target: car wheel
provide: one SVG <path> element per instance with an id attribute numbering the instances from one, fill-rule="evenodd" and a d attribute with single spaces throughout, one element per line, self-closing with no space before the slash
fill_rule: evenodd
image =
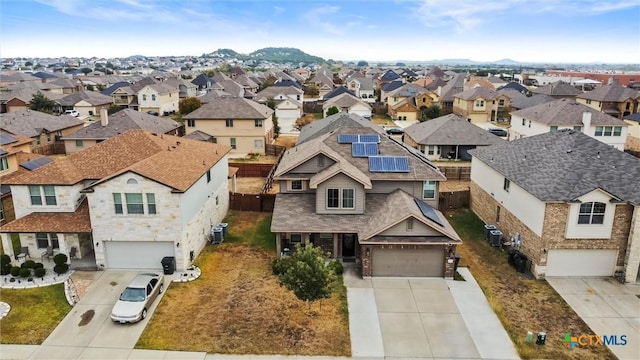
<path id="1" fill-rule="evenodd" d="M 162 294 L 164 290 L 164 287 L 162 283 L 159 288 L 159 294 Z"/>
<path id="2" fill-rule="evenodd" d="M 147 309 L 145 309 L 147 308 L 143 309 L 141 317 L 141 319 L 145 319 L 147 314 Z"/>

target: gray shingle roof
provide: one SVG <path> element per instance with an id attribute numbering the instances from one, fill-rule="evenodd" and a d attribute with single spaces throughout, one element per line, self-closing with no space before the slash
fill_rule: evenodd
<path id="1" fill-rule="evenodd" d="M 273 110 L 264 105 L 258 103 L 252 100 L 236 97 L 221 97 L 212 99 L 210 101 L 194 111 L 184 116 L 185 119 L 264 119 L 269 117 L 273 114 Z"/>
<path id="2" fill-rule="evenodd" d="M 88 139 L 103 140 L 132 129 L 141 129 L 157 134 L 165 134 L 181 126 L 178 123 L 169 118 L 160 117 L 151 115 L 130 109 L 125 109 L 108 116 L 108 122 L 107 126 L 102 126 L 100 121 L 95 122 L 75 132 L 64 137 L 63 139 Z"/>
<path id="3" fill-rule="evenodd" d="M 562 81 L 558 81 L 535 89 L 531 92 L 547 95 L 554 96 L 575 96 L 583 93 L 573 86 L 569 84 Z"/>
<path id="4" fill-rule="evenodd" d="M 280 86 L 270 86 L 257 93 L 255 97 L 256 101 L 265 100 L 269 98 L 273 98 L 281 94 L 288 95 L 301 95 L 305 92 L 297 87 L 291 86 L 282 87 Z"/>
<path id="5" fill-rule="evenodd" d="M 593 90 L 579 95 L 576 97 L 580 98 L 600 101 L 615 102 L 620 102 L 624 101 L 628 99 L 633 99 L 635 100 L 640 98 L 640 93 L 639 91 L 624 87 L 618 84 L 614 84 L 612 85 L 605 85 L 597 87 Z"/>
<path id="6" fill-rule="evenodd" d="M 528 137 L 497 145 L 469 150 L 470 154 L 490 167 L 540 200 L 548 202 L 557 201 L 571 201 L 598 188 L 622 200 L 640 206 L 640 160 L 579 132 L 572 130 L 562 130 Z"/>
<path id="7" fill-rule="evenodd" d="M 44 130 L 51 132 L 61 130 L 83 124 L 83 121 L 68 115 L 64 115 L 56 116 L 36 111 L 27 110 L 23 111 L 0 114 L 0 128 L 13 134 L 29 137 L 37 136 Z"/>
<path id="8" fill-rule="evenodd" d="M 77 92 L 72 93 L 56 101 L 62 106 L 74 106 L 81 101 L 85 101 L 92 105 L 101 105 L 108 104 L 113 102 L 113 98 L 110 96 L 104 95 L 98 92 L 90 91 L 86 91 L 82 90 Z"/>
<path id="9" fill-rule="evenodd" d="M 511 116 L 516 115 L 526 119 L 553 126 L 582 126 L 582 118 L 584 112 L 592 112 L 591 125 L 628 126 L 624 122 L 614 117 L 593 109 L 572 99 L 564 98 L 552 101 L 513 112 Z"/>
<path id="10" fill-rule="evenodd" d="M 480 98 L 485 99 L 494 99 L 498 95 L 495 91 L 482 87 L 477 87 L 462 92 L 453 96 L 456 98 L 460 98 L 464 100 L 474 100 Z"/>
<path id="11" fill-rule="evenodd" d="M 454 114 L 450 114 L 444 116 L 420 123 L 412 125 L 405 129 L 405 136 L 409 136 L 417 143 L 423 145 L 490 145 L 502 143 L 505 141 L 478 126 L 470 123 L 459 116 Z"/>
<path id="12" fill-rule="evenodd" d="M 343 107 L 349 108 L 357 104 L 359 104 L 369 108 L 372 108 L 369 104 L 356 97 L 352 95 L 347 93 L 343 93 L 330 99 L 326 101 L 322 108 L 333 106 L 337 106 L 339 108 L 345 108 Z"/>
<path id="13" fill-rule="evenodd" d="M 514 98 L 510 98 L 510 105 L 512 109 L 519 110 L 553 101 L 556 99 L 548 95 L 538 94 L 534 94 L 531 96 L 526 96 Z"/>
<path id="14" fill-rule="evenodd" d="M 329 116 L 325 118 L 316 120 L 302 128 L 297 141 L 297 145 L 337 129 L 344 126 L 348 126 L 355 127 L 353 126 L 367 127 L 379 134 L 386 135 L 382 128 L 361 116 L 355 114 L 351 114 L 343 112 Z"/>

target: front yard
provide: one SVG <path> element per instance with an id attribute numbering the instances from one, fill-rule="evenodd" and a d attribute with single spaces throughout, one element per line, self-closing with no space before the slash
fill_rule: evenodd
<path id="1" fill-rule="evenodd" d="M 271 274 L 271 262 L 275 257 L 275 243 L 273 235 L 269 231 L 271 218 L 270 214 L 230 211 L 225 222 L 229 223 L 229 236 L 222 245 L 214 246 L 208 245 L 195 262 L 202 269 L 202 277 L 190 283 L 175 283 L 170 286 L 137 344 L 136 348 L 199 351 L 211 353 L 254 354 L 350 355 L 350 344 L 346 295 L 346 290 L 341 282 L 330 299 L 323 301 L 322 308 L 316 302 L 308 311 L 307 304 L 299 300 L 289 291 L 279 285 L 277 277 Z"/>
<path id="2" fill-rule="evenodd" d="M 461 257 L 460 266 L 468 267 L 482 289 L 489 302 L 516 346 L 520 356 L 525 359 L 616 359 L 606 346 L 595 346 L 588 348 L 575 347 L 572 351 L 562 342 L 565 333 L 578 334 L 592 334 L 592 331 L 546 281 L 530 279 L 520 275 L 507 261 L 507 252 L 491 247 L 484 239 L 484 223 L 470 209 L 448 213 L 450 221 L 465 243 L 457 248 Z M 534 344 L 537 331 L 547 332 L 546 345 L 542 346 Z M 525 342 L 527 331 L 532 331 L 534 335 L 534 342 L 530 343 Z"/>

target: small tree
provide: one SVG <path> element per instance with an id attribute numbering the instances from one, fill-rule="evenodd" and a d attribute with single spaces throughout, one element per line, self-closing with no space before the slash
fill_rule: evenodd
<path id="1" fill-rule="evenodd" d="M 10 256 L 6 254 L 2 254 L 0 257 L 0 275 L 6 275 L 10 274 L 12 266 L 11 262 L 11 258 Z"/>
<path id="2" fill-rule="evenodd" d="M 272 115 L 272 120 L 274 128 L 274 139 L 276 139 L 280 136 L 281 130 L 281 128 L 279 124 L 278 118 L 274 112 Z"/>
<path id="3" fill-rule="evenodd" d="M 421 109 L 420 116 L 420 122 L 422 122 L 439 117 L 441 116 L 442 110 L 439 105 L 435 104 L 433 104 L 425 108 Z"/>
<path id="4" fill-rule="evenodd" d="M 90 91 L 94 91 L 95 88 L 94 87 L 92 84 L 87 84 L 86 86 L 86 90 Z"/>
<path id="5" fill-rule="evenodd" d="M 259 86 L 258 91 L 261 91 L 268 87 L 273 86 L 277 79 L 273 75 L 269 75 Z"/>
<path id="6" fill-rule="evenodd" d="M 325 266 L 325 262 L 321 248 L 310 245 L 298 247 L 292 256 L 287 268 L 279 276 L 281 285 L 292 291 L 298 299 L 308 302 L 310 308 L 312 301 L 329 298 L 331 294 L 332 272 Z"/>
<path id="7" fill-rule="evenodd" d="M 310 84 L 306 86 L 304 90 L 304 95 L 307 95 L 311 97 L 315 97 L 319 95 L 319 90 L 317 86 L 313 84 Z"/>
<path id="8" fill-rule="evenodd" d="M 30 103 L 30 109 L 33 110 L 52 114 L 57 105 L 54 101 L 50 99 L 45 96 L 38 90 L 33 96 Z"/>
<path id="9" fill-rule="evenodd" d="M 326 116 L 330 116 L 336 114 L 340 112 L 339 108 L 335 106 L 331 106 L 328 110 L 327 109 Z"/>
<path id="10" fill-rule="evenodd" d="M 55 255 L 53 259 L 55 264 L 54 268 L 54 272 L 58 274 L 62 274 L 68 271 L 69 265 L 66 263 L 68 258 L 66 254 L 64 254 L 60 253 L 60 254 Z"/>
<path id="11" fill-rule="evenodd" d="M 81 68 L 80 71 L 85 75 L 86 75 L 92 72 L 93 70 L 89 68 L 85 67 Z"/>
<path id="12" fill-rule="evenodd" d="M 179 110 L 180 114 L 185 115 L 190 113 L 202 106 L 201 100 L 195 97 L 188 97 L 179 101 Z"/>
<path id="13" fill-rule="evenodd" d="M 113 104 L 107 108 L 107 111 L 108 115 L 111 115 L 123 109 L 123 107 Z"/>
<path id="14" fill-rule="evenodd" d="M 270 97 L 267 99 L 266 106 L 272 109 L 273 110 L 275 110 L 276 106 L 276 105 L 275 101 L 273 97 Z"/>

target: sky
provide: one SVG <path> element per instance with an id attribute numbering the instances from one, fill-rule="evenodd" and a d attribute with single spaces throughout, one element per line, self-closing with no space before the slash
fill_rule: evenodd
<path id="1" fill-rule="evenodd" d="M 325 1 L 303 0 L 0 0 L 0 57 L 125 57 L 133 55 L 158 56 L 202 55 L 224 47 L 242 53 L 248 53 L 264 47 L 293 47 L 315 56 L 341 61 L 421 61 L 445 59 L 469 59 L 477 61 L 494 61 L 507 58 L 522 62 L 589 63 L 640 63 L 640 0 L 333 0 Z"/>

